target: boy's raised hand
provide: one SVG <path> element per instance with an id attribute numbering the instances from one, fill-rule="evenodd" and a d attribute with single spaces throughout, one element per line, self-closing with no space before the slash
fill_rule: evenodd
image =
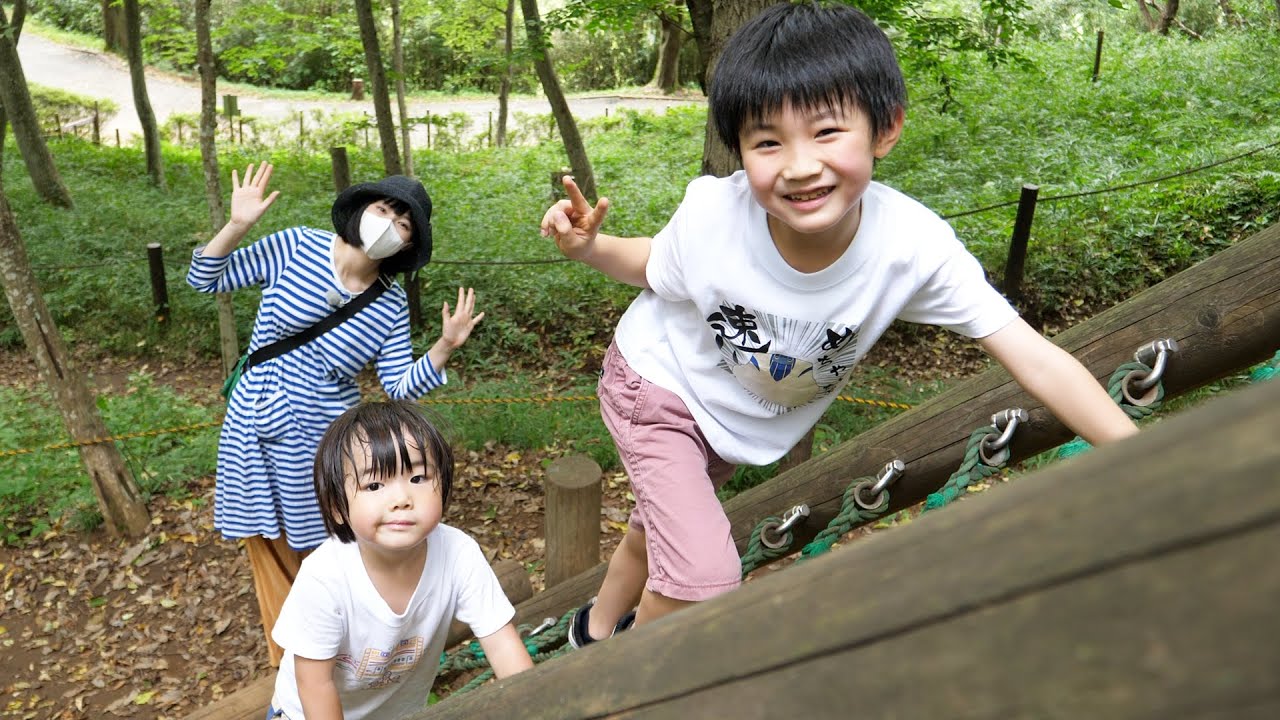
<path id="1" fill-rule="evenodd" d="M 541 223 L 541 234 L 545 237 L 552 237 L 565 257 L 575 260 L 582 260 L 591 253 L 597 234 L 608 212 L 609 200 L 602 196 L 593 209 L 570 175 L 565 175 L 562 179 L 568 198 L 557 202 L 545 213 Z"/>
<path id="2" fill-rule="evenodd" d="M 264 194 L 274 168 L 269 162 L 262 162 L 255 171 L 252 162 L 244 170 L 244 179 L 242 183 L 233 168 L 232 173 L 232 188 L 229 224 L 247 228 L 255 224 L 278 197 L 280 191 L 274 191 L 264 198 Z"/>

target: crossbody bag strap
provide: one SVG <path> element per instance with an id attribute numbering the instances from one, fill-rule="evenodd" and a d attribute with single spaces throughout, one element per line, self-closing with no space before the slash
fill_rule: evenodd
<path id="1" fill-rule="evenodd" d="M 248 367 L 255 366 L 290 352 L 340 324 L 371 303 L 388 288 L 389 281 L 380 275 L 366 290 L 350 302 L 344 305 L 305 330 L 260 348 L 249 355 Z"/>

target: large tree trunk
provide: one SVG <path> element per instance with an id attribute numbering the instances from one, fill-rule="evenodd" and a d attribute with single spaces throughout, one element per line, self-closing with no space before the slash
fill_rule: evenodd
<path id="1" fill-rule="evenodd" d="M 140 4 L 138 0 L 124 0 L 126 26 L 129 39 L 127 53 L 134 102 L 143 132 L 147 171 L 149 177 L 153 185 L 159 188 L 165 188 L 163 160 L 159 133 L 154 112 L 151 107 L 147 91 L 143 53 Z"/>
<path id="2" fill-rule="evenodd" d="M 0 103 L 13 127 L 15 139 L 35 189 L 47 203 L 68 208 L 73 206 L 72 200 L 58 173 L 51 154 L 41 132 L 16 48 L 17 27 L 11 26 L 2 6 L 0 6 Z M 0 133 L 0 143 L 4 139 Z"/>
<path id="3" fill-rule="evenodd" d="M 707 76 L 711 58 L 711 35 L 712 17 L 714 13 L 713 0 L 686 0 L 686 6 L 690 14 L 691 25 L 698 50 L 699 62 L 699 70 L 697 78 L 700 87 L 704 94 L 708 91 Z"/>
<path id="4" fill-rule="evenodd" d="M 104 48 L 108 51 L 123 55 L 127 52 L 128 42 L 124 9 L 119 0 L 101 0 Z"/>
<path id="5" fill-rule="evenodd" d="M 376 119 L 380 141 L 385 173 L 389 175 L 403 174 L 394 128 L 394 121 L 391 114 L 389 92 L 383 65 L 371 0 L 355 0 L 355 7 L 366 59 L 367 71 L 372 92 Z"/>
<path id="6" fill-rule="evenodd" d="M 512 72 L 514 9 L 516 0 L 507 0 L 505 15 L 504 51 L 503 56 L 505 65 L 501 80 L 499 96 L 499 111 L 495 143 L 499 147 L 506 145 L 506 136 L 509 107 L 509 99 L 511 84 Z"/>
<path id="7" fill-rule="evenodd" d="M 391 0 L 392 21 L 393 29 L 393 70 L 395 74 L 396 95 L 401 131 L 401 140 L 403 147 L 403 161 L 404 173 L 411 176 L 414 174 L 410 135 L 410 126 L 406 103 L 406 89 L 403 56 L 403 43 L 400 6 L 399 0 Z"/>
<path id="8" fill-rule="evenodd" d="M 529 46 L 535 57 L 535 67 L 541 84 L 546 95 L 567 153 L 576 183 L 584 195 L 594 203 L 597 196 L 592 168 L 579 132 L 556 74 L 548 52 L 548 48 L 536 0 L 520 0 L 524 16 Z"/>
<path id="9" fill-rule="evenodd" d="M 1162 35 L 1168 35 L 1170 28 L 1174 24 L 1179 7 L 1180 0 L 1167 0 L 1163 9 L 1152 0 L 1138 0 L 1139 9 L 1148 28 Z M 1157 8 L 1160 12 L 1159 18 L 1153 17 L 1148 6 Z"/>
<path id="10" fill-rule="evenodd" d="M 705 0 L 689 1 L 692 15 L 694 5 L 709 4 L 713 6 L 706 51 L 707 66 L 704 87 L 709 89 L 714 79 L 715 65 L 729 37 L 744 23 L 770 5 L 777 4 L 777 0 L 736 0 L 732 2 Z M 708 117 L 704 140 L 703 174 L 719 176 L 726 176 L 741 168 L 740 159 L 732 154 L 717 134 L 712 113 L 708 109 Z M 705 14 L 705 10 L 700 8 L 699 13 Z"/>
<path id="11" fill-rule="evenodd" d="M 109 436 L 108 431 L 97 409 L 96 400 L 83 378 L 73 367 L 60 334 L 37 287 L 21 237 L 4 193 L 0 190 L 0 277 L 16 323 L 44 381 L 61 412 L 66 429 L 75 441 L 86 441 Z M 84 468 L 89 475 L 108 530 L 114 534 L 142 535 L 149 527 L 149 515 L 138 488 L 114 442 L 80 445 L 79 451 Z"/>
<path id="12" fill-rule="evenodd" d="M 219 167 L 216 152 L 217 112 L 216 63 L 212 46 L 209 13 L 212 0 L 195 0 L 195 18 L 197 41 L 197 60 L 201 81 L 200 146 L 211 232 L 215 234 L 224 224 L 224 208 L 221 197 Z M 230 293 L 217 293 L 216 300 L 219 327 L 221 363 L 224 378 L 234 369 L 239 357 L 239 347 L 232 302 Z"/>
<path id="13" fill-rule="evenodd" d="M 661 39 L 659 45 L 658 59 L 653 77 L 648 85 L 661 89 L 663 93 L 670 94 L 674 92 L 678 84 L 679 56 L 682 44 L 684 31 L 678 19 L 670 17 L 664 12 L 658 15 L 661 26 Z"/>
<path id="14" fill-rule="evenodd" d="M 13 17 L 10 24 L 12 29 L 11 34 L 15 48 L 20 36 L 26 13 L 26 0 L 16 0 L 13 9 Z M 3 98 L 0 96 L 0 178 L 3 173 L 3 154 L 8 123 L 8 119 L 4 109 Z"/>

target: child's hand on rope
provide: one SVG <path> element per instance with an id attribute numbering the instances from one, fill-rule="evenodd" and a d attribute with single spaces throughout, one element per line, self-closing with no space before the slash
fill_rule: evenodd
<path id="1" fill-rule="evenodd" d="M 552 237 L 564 256 L 573 260 L 584 260 L 593 250 L 597 234 L 608 212 L 609 202 L 607 198 L 602 197 L 593 209 L 570 175 L 565 175 L 562 179 L 568 198 L 557 202 L 546 212 L 541 223 L 541 234 L 545 237 Z"/>
<path id="2" fill-rule="evenodd" d="M 233 168 L 232 173 L 232 188 L 229 224 L 246 230 L 257 222 L 278 197 L 280 191 L 274 191 L 264 198 L 264 194 L 273 171 L 273 166 L 267 162 L 262 162 L 255 173 L 252 162 L 245 168 L 243 183 Z"/>

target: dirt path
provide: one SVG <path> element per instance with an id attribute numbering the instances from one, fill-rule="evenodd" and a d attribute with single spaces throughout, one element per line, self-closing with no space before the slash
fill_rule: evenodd
<path id="1" fill-rule="evenodd" d="M 23 35 L 17 47 L 27 82 L 90 96 L 110 99 L 119 106 L 119 112 L 103 125 L 103 138 L 111 137 L 118 128 L 124 140 L 141 132 L 133 100 L 127 61 L 114 55 L 67 46 L 29 32 Z M 368 96 L 364 101 L 336 100 L 299 100 L 250 94 L 239 91 L 238 106 L 243 115 L 280 120 L 314 109 L 374 114 L 372 101 Z M 147 92 L 158 122 L 162 124 L 174 113 L 198 114 L 200 109 L 200 88 L 196 80 L 149 68 Z M 576 117 L 587 118 L 604 115 L 608 110 L 622 107 L 662 111 L 674 105 L 701 104 L 702 98 L 690 97 L 601 95 L 570 97 L 570 107 Z M 408 111 L 412 117 L 422 117 L 429 111 L 433 113 L 465 112 L 472 117 L 472 132 L 484 132 L 488 126 L 490 113 L 497 114 L 498 104 L 495 98 L 430 101 L 410 101 Z M 516 97 L 510 101 L 510 113 L 546 114 L 551 110 L 543 97 Z"/>

